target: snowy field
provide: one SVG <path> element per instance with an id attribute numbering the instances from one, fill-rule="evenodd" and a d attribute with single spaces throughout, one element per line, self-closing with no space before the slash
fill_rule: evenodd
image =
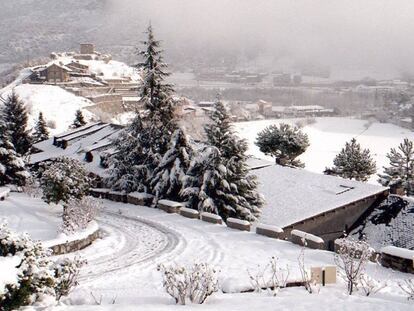
<path id="1" fill-rule="evenodd" d="M 297 259 L 302 248 L 289 242 L 267 238 L 250 232 L 244 232 L 230 229 L 223 225 L 215 225 L 150 208 L 108 201 L 103 201 L 105 207 L 98 219 L 99 224 L 104 232 L 103 237 L 84 250 L 71 254 L 70 257 L 79 255 L 88 260 L 88 265 L 81 270 L 80 285 L 57 306 L 48 308 L 47 310 L 182 310 L 262 310 L 292 310 L 293 303 L 296 310 L 413 310 L 411 305 L 396 284 L 410 275 L 386 269 L 372 263 L 368 265 L 367 271 L 369 275 L 381 281 L 387 281 L 388 285 L 383 291 L 367 298 L 360 292 L 351 297 L 345 294 L 345 285 L 341 279 L 338 284 L 322 287 L 319 293 L 310 295 L 302 288 L 282 289 L 276 298 L 266 293 L 239 293 L 251 287 L 247 271 L 256 274 L 258 265 L 264 267 L 272 256 L 279 258 L 280 267 L 289 267 L 289 281 L 300 280 Z M 220 287 L 225 292 L 218 292 L 203 305 L 177 306 L 172 299 L 163 291 L 161 275 L 157 270 L 157 264 L 169 264 L 190 265 L 196 262 L 206 262 L 218 269 Z M 36 238 L 48 238 L 58 225 L 50 221 L 55 213 L 50 211 L 45 214 L 45 204 L 38 199 L 32 199 L 25 195 L 12 193 L 10 197 L 0 203 L 0 209 L 13 225 L 13 229 L 30 232 Z M 333 253 L 326 251 L 305 249 L 305 263 L 307 267 L 334 265 Z M 45 310 L 41 307 L 32 307 L 27 310 Z M 34 230 L 38 227 L 42 227 L 43 231 Z M 95 300 L 101 301 L 99 306 Z"/>
<path id="2" fill-rule="evenodd" d="M 368 268 L 369 274 L 381 280 L 387 280 L 390 285 L 383 292 L 368 298 L 360 294 L 350 297 L 345 294 L 345 284 L 341 281 L 336 285 L 322 288 L 319 294 L 311 295 L 302 288 L 283 289 L 278 297 L 271 297 L 267 294 L 236 293 L 251 287 L 247 271 L 257 272 L 257 265 L 264 266 L 273 255 L 279 258 L 281 267 L 289 267 L 291 280 L 300 280 L 297 259 L 301 248 L 291 243 L 267 238 L 251 233 L 233 230 L 221 225 L 214 225 L 176 215 L 168 214 L 156 209 L 106 201 L 104 201 L 105 209 L 99 220 L 102 228 L 107 232 L 106 236 L 88 248 L 77 253 L 87 258 L 89 263 L 81 274 L 81 284 L 64 303 L 70 305 L 57 307 L 53 310 L 170 310 L 174 309 L 199 310 L 276 310 L 292 310 L 292 302 L 297 306 L 293 310 L 322 310 L 344 310 L 411 310 L 411 306 L 399 291 L 396 282 L 408 276 L 371 264 Z M 161 277 L 156 266 L 161 263 L 168 264 L 174 263 L 188 265 L 194 262 L 208 262 L 219 270 L 219 281 L 222 288 L 233 293 L 216 293 L 205 305 L 175 306 L 174 301 L 163 291 Z M 305 254 L 306 266 L 334 265 L 333 254 L 325 251 L 306 249 Z M 102 297 L 102 305 L 97 306 L 91 294 L 96 297 Z M 117 305 L 111 304 L 114 299 Z"/>
<path id="3" fill-rule="evenodd" d="M 391 147 L 397 147 L 406 137 L 414 141 L 414 132 L 391 124 L 381 123 L 370 123 L 365 120 L 331 117 L 333 118 L 316 118 L 316 123 L 304 126 L 303 131 L 308 134 L 310 141 L 310 146 L 307 150 L 300 158 L 305 164 L 305 169 L 318 173 L 322 173 L 326 167 L 332 166 L 334 158 L 351 138 L 355 137 L 362 147 L 370 149 L 372 155 L 376 162 L 378 172 L 382 172 L 384 166 L 389 165 L 386 156 Z M 249 153 L 257 157 L 274 161 L 270 156 L 264 155 L 254 143 L 258 133 L 266 127 L 273 124 L 286 123 L 294 125 L 299 119 L 277 119 L 273 120 L 267 120 L 235 123 L 235 128 L 239 133 L 240 136 L 247 139 L 249 144 Z M 377 176 L 372 176 L 369 182 L 373 183 L 377 183 Z"/>
<path id="4" fill-rule="evenodd" d="M 14 88 L 15 92 L 24 103 L 29 115 L 29 127 L 34 127 L 40 111 L 43 113 L 46 122 L 50 121 L 54 122 L 54 128 L 49 127 L 51 134 L 57 134 L 67 130 L 74 120 L 76 110 L 84 108 L 93 105 L 91 101 L 83 97 L 77 96 L 57 86 L 49 85 L 41 85 L 23 84 Z M 88 111 L 84 109 L 82 111 L 86 119 L 90 119 L 93 115 Z M 3 94 L 5 98 L 10 92 Z"/>

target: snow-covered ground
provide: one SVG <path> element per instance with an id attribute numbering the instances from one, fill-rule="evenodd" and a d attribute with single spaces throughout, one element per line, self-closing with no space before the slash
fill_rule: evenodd
<path id="1" fill-rule="evenodd" d="M 411 130 L 402 128 L 395 125 L 384 123 L 370 123 L 365 120 L 346 118 L 330 117 L 332 118 L 316 118 L 316 123 L 304 126 L 303 131 L 308 134 L 310 141 L 310 146 L 307 150 L 300 158 L 306 165 L 305 169 L 318 173 L 322 173 L 326 167 L 332 166 L 334 158 L 351 138 L 355 137 L 362 147 L 370 149 L 372 155 L 376 162 L 378 172 L 382 172 L 384 166 L 388 165 L 386 155 L 392 147 L 397 147 L 406 137 L 414 141 L 414 134 Z M 239 133 L 240 136 L 247 139 L 249 144 L 249 153 L 259 158 L 274 160 L 269 156 L 264 155 L 255 144 L 257 134 L 266 127 L 273 124 L 286 123 L 294 125 L 299 119 L 277 119 L 273 120 L 267 120 L 235 123 L 235 128 Z M 377 183 L 377 176 L 371 176 L 370 183 Z"/>
<path id="2" fill-rule="evenodd" d="M 56 238 L 61 224 L 61 215 L 63 211 L 61 205 L 49 205 L 39 198 L 32 198 L 25 194 L 17 193 L 12 193 L 5 200 L 0 202 L 0 222 L 7 221 L 9 228 L 14 231 L 19 232 L 26 232 L 35 240 L 40 240 L 44 241 Z"/>
<path id="3" fill-rule="evenodd" d="M 29 114 L 29 127 L 34 127 L 40 111 L 42 112 L 46 121 L 53 122 L 55 126 L 49 127 L 51 134 L 56 134 L 65 131 L 72 123 L 75 117 L 76 110 L 81 109 L 86 119 L 90 119 L 93 115 L 88 111 L 82 108 L 93 105 L 91 101 L 83 97 L 77 96 L 57 86 L 46 85 L 22 84 L 14 88 L 15 92 L 24 103 Z M 4 93 L 4 97 L 6 97 L 12 91 Z"/>
<path id="4" fill-rule="evenodd" d="M 336 285 L 332 285 L 322 288 L 319 294 L 310 295 L 302 288 L 283 289 L 278 297 L 271 297 L 267 294 L 236 293 L 240 290 L 251 287 L 247 271 L 256 272 L 258 264 L 264 267 L 272 255 L 279 258 L 281 267 L 288 265 L 290 272 L 290 280 L 300 280 L 297 261 L 301 248 L 289 242 L 271 239 L 251 233 L 233 230 L 226 227 L 189 219 L 178 215 L 165 213 L 160 210 L 107 201 L 104 201 L 105 209 L 100 220 L 103 228 L 109 233 L 105 237 L 88 248 L 77 253 L 91 259 L 89 265 L 81 275 L 81 284 L 63 304 L 67 304 L 52 310 L 163 310 L 181 309 L 163 290 L 161 277 L 157 269 L 159 263 L 189 265 L 195 262 L 206 262 L 216 267 L 219 271 L 219 280 L 222 288 L 234 293 L 218 293 L 201 306 L 195 305 L 184 307 L 189 310 L 275 310 L 275 306 L 279 310 L 410 310 L 412 307 L 400 291 L 396 283 L 409 276 L 369 263 L 368 270 L 370 275 L 380 280 L 386 281 L 390 284 L 384 291 L 371 297 L 365 297 L 360 293 L 350 297 L 345 294 L 345 284 L 341 281 Z M 322 266 L 334 264 L 333 253 L 325 251 L 305 249 L 306 266 Z M 91 293 L 97 298 L 102 297 L 102 305 L 96 305 Z M 111 269 L 107 269 L 108 261 L 111 265 Z M 142 237 L 134 240 L 134 235 Z M 116 304 L 111 304 L 114 299 Z"/>
<path id="5" fill-rule="evenodd" d="M 266 293 L 238 293 L 251 287 L 247 270 L 254 274 L 260 264 L 263 268 L 272 256 L 278 257 L 280 266 L 289 268 L 290 272 L 289 280 L 300 280 L 297 259 L 302 248 L 287 241 L 276 240 L 257 235 L 252 232 L 244 232 L 230 229 L 223 225 L 215 225 L 150 208 L 108 201 L 104 201 L 104 209 L 97 220 L 104 231 L 104 237 L 85 249 L 70 256 L 82 255 L 90 263 L 81 271 L 80 284 L 68 298 L 63 299 L 59 306 L 49 308 L 48 310 L 169 310 L 177 309 L 196 310 L 270 310 L 369 310 L 412 310 L 412 306 L 398 287 L 396 283 L 410 276 L 369 263 L 367 270 L 369 274 L 379 280 L 388 282 L 388 287 L 381 292 L 370 297 L 366 297 L 360 292 L 351 297 L 345 294 L 345 285 L 341 279 L 338 284 L 321 288 L 320 293 L 311 295 L 302 288 L 282 289 L 277 297 L 273 297 Z M 195 262 L 207 262 L 219 271 L 219 281 L 222 289 L 228 293 L 218 292 L 203 305 L 176 306 L 173 300 L 163 291 L 161 275 L 157 270 L 157 264 L 171 264 L 190 265 Z M 10 218 L 14 213 L 21 216 L 14 219 L 13 229 L 29 232 L 38 237 L 50 236 L 33 229 L 41 224 L 48 227 L 49 235 L 53 230 L 53 225 L 49 225 L 49 216 L 43 216 L 39 210 L 45 209 L 39 199 L 32 199 L 25 195 L 12 193 L 10 197 L 0 203 L 0 210 Z M 326 251 L 305 249 L 305 262 L 307 267 L 334 265 L 334 254 Z M 95 299 L 101 300 L 101 304 L 97 306 Z"/>

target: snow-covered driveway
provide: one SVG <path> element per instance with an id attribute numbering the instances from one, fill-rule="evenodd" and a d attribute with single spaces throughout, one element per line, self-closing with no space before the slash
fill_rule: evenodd
<path id="1" fill-rule="evenodd" d="M 177 248 L 182 240 L 177 233 L 159 224 L 146 220 L 123 215 L 118 212 L 104 211 L 98 220 L 104 236 L 103 240 L 88 248 L 81 252 L 88 260 L 88 265 L 82 272 L 81 281 L 87 281 L 96 280 L 96 278 L 106 278 L 108 273 L 114 272 L 125 269 L 133 265 L 143 264 L 162 256 L 162 254 L 168 253 Z"/>
<path id="2" fill-rule="evenodd" d="M 255 273 L 258 265 L 264 266 L 272 255 L 278 257 L 282 267 L 289 265 L 291 281 L 299 278 L 297 258 L 302 248 L 291 243 L 259 236 L 251 232 L 243 232 L 230 229 L 225 226 L 215 225 L 150 208 L 108 201 L 104 201 L 105 209 L 98 220 L 106 233 L 103 239 L 96 241 L 93 245 L 77 253 L 87 258 L 89 263 L 82 273 L 80 285 L 66 302 L 74 306 L 58 308 L 55 310 L 171 310 L 174 306 L 174 301 L 163 291 L 161 275 L 157 270 L 158 263 L 188 265 L 196 262 L 207 262 L 219 269 L 219 281 L 222 288 L 235 290 L 242 289 L 250 286 L 247 270 Z M 398 292 L 396 281 L 408 277 L 404 274 L 399 273 L 370 264 L 368 268 L 369 274 L 380 280 L 387 279 L 391 286 L 375 298 L 353 297 L 348 309 L 342 303 L 349 302 L 343 282 L 323 289 L 319 295 L 308 295 L 303 288 L 282 290 L 281 298 L 272 298 L 266 295 L 259 297 L 253 294 L 216 294 L 201 310 L 228 310 L 230 305 L 239 310 L 274 310 L 273 304 L 280 304 L 281 310 L 291 310 L 292 303 L 297 300 L 298 292 L 302 293 L 304 300 L 309 305 L 325 304 L 326 310 L 338 310 L 338 304 L 342 305 L 344 310 L 362 310 L 354 307 L 365 305 L 370 298 L 372 310 L 407 310 L 411 307 L 405 303 L 405 298 Z M 308 267 L 334 264 L 332 252 L 306 249 L 305 260 Z M 102 300 L 102 305 L 93 307 L 96 303 L 92 296 Z M 299 310 L 307 309 L 304 304 Z M 113 299 L 117 305 L 111 306 Z"/>

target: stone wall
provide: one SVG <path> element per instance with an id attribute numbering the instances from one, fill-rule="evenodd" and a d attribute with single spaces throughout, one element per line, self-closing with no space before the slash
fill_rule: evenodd
<path id="1" fill-rule="evenodd" d="M 326 243 L 326 247 L 331 250 L 333 250 L 333 241 L 338 238 L 343 236 L 344 231 L 346 231 L 355 224 L 360 217 L 375 203 L 381 198 L 385 197 L 385 192 L 377 195 L 354 202 L 331 211 L 326 212 L 286 227 L 283 229 L 287 237 L 290 238 L 290 232 L 295 229 L 303 231 L 321 237 Z"/>
<path id="2" fill-rule="evenodd" d="M 395 247 L 386 247 L 381 250 L 380 260 L 379 260 L 382 266 L 403 272 L 408 273 L 414 274 L 414 251 L 412 251 Z"/>
<path id="3" fill-rule="evenodd" d="M 68 242 L 66 243 L 54 245 L 49 247 L 52 251 L 54 255 L 58 255 L 65 254 L 81 250 L 92 244 L 92 242 L 101 237 L 101 232 L 99 229 L 94 232 L 86 237 L 86 238 Z"/>

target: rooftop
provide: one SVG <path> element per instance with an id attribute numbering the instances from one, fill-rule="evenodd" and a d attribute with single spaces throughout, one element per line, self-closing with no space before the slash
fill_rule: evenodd
<path id="1" fill-rule="evenodd" d="M 292 224 L 335 209 L 353 202 L 384 192 L 387 188 L 370 184 L 345 179 L 338 177 L 325 175 L 314 173 L 301 169 L 288 168 L 277 165 L 272 165 L 257 169 L 252 172 L 258 177 L 259 185 L 259 192 L 265 196 L 266 203 L 259 222 L 284 227 Z"/>

